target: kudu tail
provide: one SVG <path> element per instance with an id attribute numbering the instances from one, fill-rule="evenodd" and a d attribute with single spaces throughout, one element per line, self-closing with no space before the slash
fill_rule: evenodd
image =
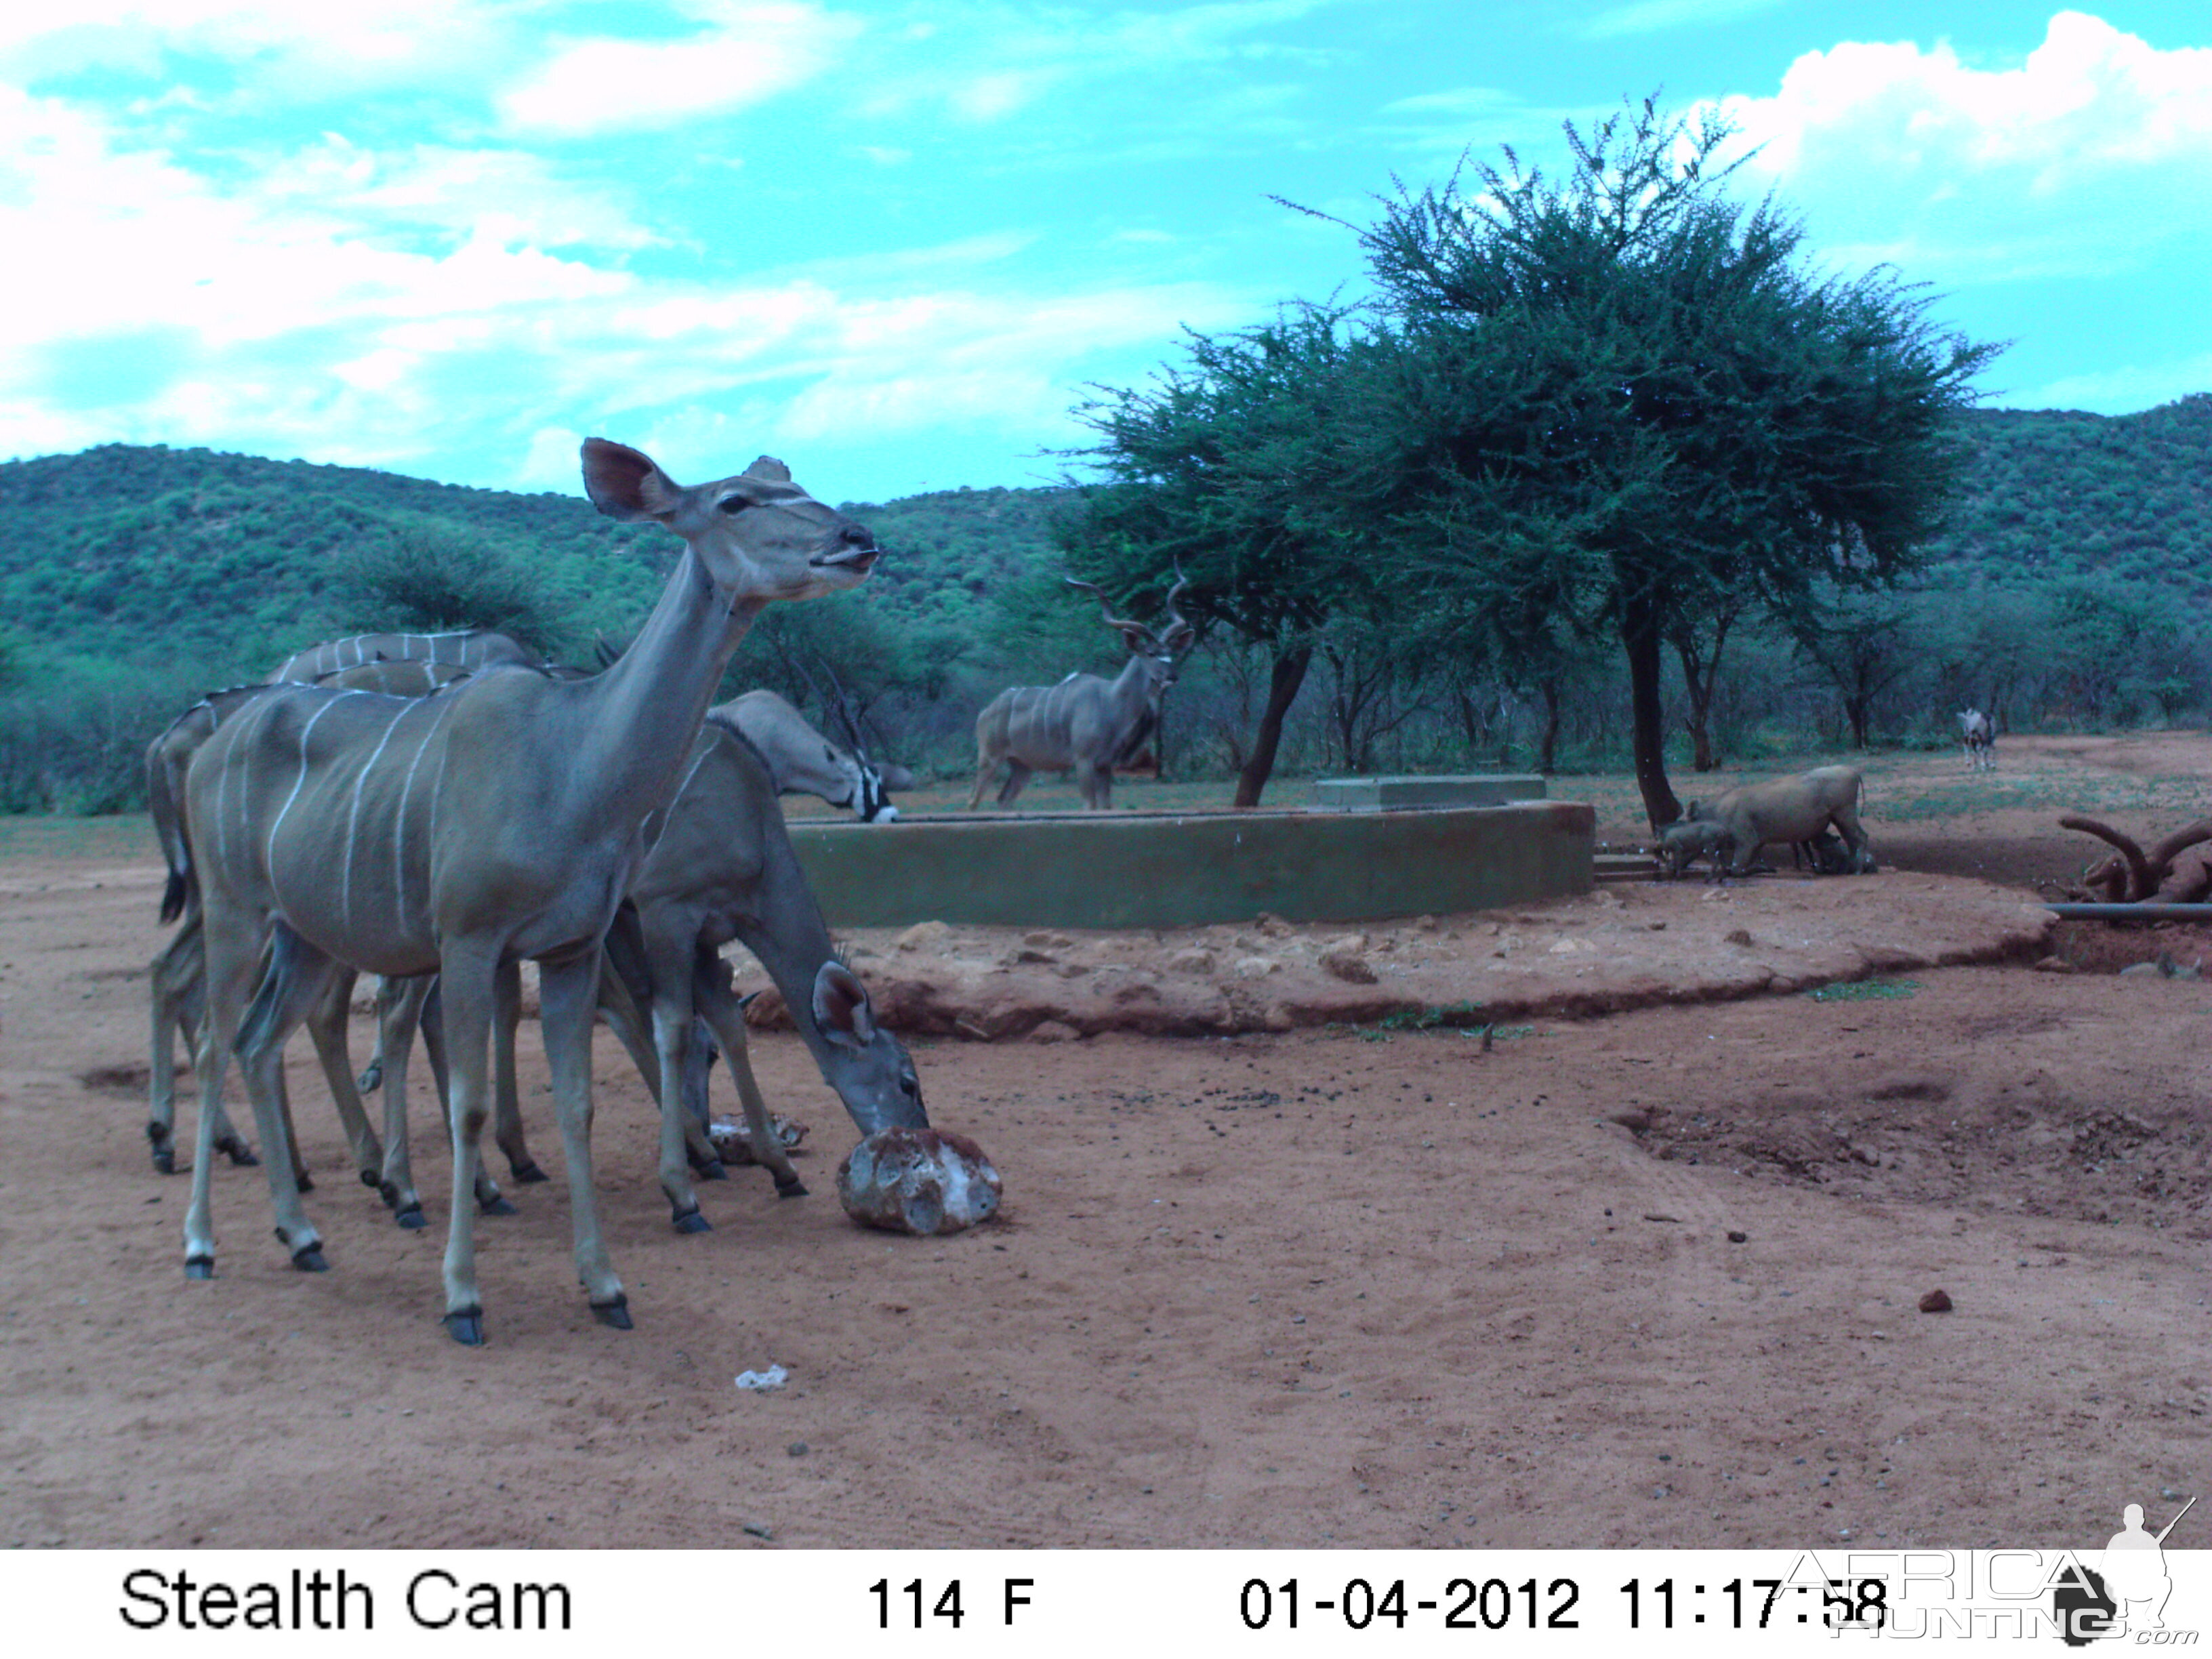
<path id="1" fill-rule="evenodd" d="M 188 872 L 173 866 L 168 873 L 162 896 L 159 920 L 165 924 L 174 922 L 184 912 L 190 892 L 191 884 Z"/>

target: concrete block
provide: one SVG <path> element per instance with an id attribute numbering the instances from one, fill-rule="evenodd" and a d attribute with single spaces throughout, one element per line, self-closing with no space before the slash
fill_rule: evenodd
<path id="1" fill-rule="evenodd" d="M 1494 806 L 1515 802 L 1547 799 L 1547 781 L 1540 775 L 1491 775 L 1381 776 L 1316 780 L 1313 786 L 1313 805 L 1317 810 L 1362 811 Z"/>
<path id="2" fill-rule="evenodd" d="M 1192 926 L 1253 920 L 1266 912 L 1296 921 L 1351 921 L 1463 912 L 1589 891 L 1592 884 L 1595 812 L 1587 804 L 1539 801 L 1484 808 L 1359 813 L 1278 811 L 1189 814 L 1121 812 L 908 816 L 889 826 L 812 819 L 791 825 L 793 842 L 832 928 L 907 926 L 930 920 L 961 925 L 1095 928 Z"/>

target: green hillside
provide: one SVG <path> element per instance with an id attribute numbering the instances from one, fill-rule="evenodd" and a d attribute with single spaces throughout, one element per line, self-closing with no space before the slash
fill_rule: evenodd
<path id="1" fill-rule="evenodd" d="M 653 599 L 677 544 L 657 528 L 610 522 L 577 496 L 469 489 L 380 472 L 179 448 L 111 447 L 0 465 L 0 811 L 112 808 L 136 801 L 144 742 L 210 685 L 257 677 L 300 644 L 365 628 L 419 627 L 394 596 L 410 571 L 476 573 L 426 605 L 463 612 L 441 626 L 488 620 L 471 602 L 506 595 L 556 655 L 587 660 L 596 634 L 624 638 Z M 1973 458 L 1952 522 L 1882 648 L 1911 666 L 1877 701 L 1875 730 L 1926 741 L 1966 700 L 1994 698 L 2009 725 L 2182 718 L 2212 698 L 2212 634 L 2201 621 L 2212 575 L 2212 394 L 2132 416 L 1985 410 L 1962 417 Z M 1051 529 L 1069 491 L 987 488 L 848 505 L 888 550 L 872 581 L 832 605 L 770 607 L 725 685 L 772 685 L 841 736 L 848 716 L 873 750 L 942 769 L 965 766 L 975 709 L 1004 684 L 1050 683 L 1072 668 L 1109 672 L 1118 649 L 1088 603 L 1070 605 Z M 1396 767 L 1504 763 L 1530 740 L 1531 707 L 1510 689 L 1462 685 L 1445 662 L 1392 665 Z M 1735 731 L 1830 731 L 1835 693 L 1778 633 L 1753 629 L 1733 646 L 1717 705 Z M 1188 765 L 1220 765 L 1249 727 L 1266 663 L 1218 647 L 1188 663 L 1176 702 Z M 1623 723 L 1612 656 L 1596 648 L 1565 682 L 1565 740 L 1589 764 L 1607 764 Z M 1322 708 L 1337 692 L 1319 672 L 1288 733 L 1295 765 L 1346 764 Z"/>
<path id="2" fill-rule="evenodd" d="M 2115 417 L 2064 411 L 1978 410 L 1966 416 L 1966 430 L 1976 450 L 1952 534 L 1930 546 L 1932 556 L 2002 586 L 2026 574 L 2050 580 L 2090 574 L 2176 589 L 2196 599 L 2212 591 L 2212 394 L 2200 394 L 2142 413 Z"/>
<path id="3" fill-rule="evenodd" d="M 343 564 L 369 549 L 411 537 L 480 545 L 536 575 L 549 611 L 563 619 L 570 650 L 586 648 L 591 629 L 630 627 L 655 593 L 675 542 L 656 528 L 611 522 L 578 496 L 472 489 L 362 469 L 276 461 L 196 449 L 106 446 L 75 454 L 0 464 L 0 613 L 38 653 L 149 665 L 190 661 L 250 677 L 301 643 L 355 625 L 337 588 Z M 890 615 L 963 617 L 988 592 L 1046 552 L 1049 489 L 939 492 L 880 506 L 855 506 L 890 551 L 867 596 Z"/>

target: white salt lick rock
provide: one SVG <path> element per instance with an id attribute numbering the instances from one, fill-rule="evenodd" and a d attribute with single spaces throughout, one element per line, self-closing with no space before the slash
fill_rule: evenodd
<path id="1" fill-rule="evenodd" d="M 866 1138 L 842 1162 L 837 1171 L 838 1195 L 848 1216 L 865 1225 L 925 1236 L 957 1232 L 988 1218 L 999 1206 L 1004 1184 L 997 1170 L 975 1142 L 962 1135 L 930 1129 L 890 1128 Z"/>

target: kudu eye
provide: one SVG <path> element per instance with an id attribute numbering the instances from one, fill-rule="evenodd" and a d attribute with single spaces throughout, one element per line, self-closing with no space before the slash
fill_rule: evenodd
<path id="1" fill-rule="evenodd" d="M 726 514 L 734 516 L 755 504 L 741 495 L 732 495 L 717 502 L 718 510 Z"/>

